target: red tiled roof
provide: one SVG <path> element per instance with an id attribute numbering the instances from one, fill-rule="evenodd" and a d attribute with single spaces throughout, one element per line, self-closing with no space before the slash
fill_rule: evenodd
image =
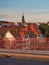
<path id="1" fill-rule="evenodd" d="M 26 34 L 24 32 L 20 32 L 20 36 L 24 37 L 23 36 Z"/>
<path id="2" fill-rule="evenodd" d="M 8 23 L 8 21 L 1 21 L 0 19 L 0 22 L 4 23 Z"/>
<path id="3" fill-rule="evenodd" d="M 29 25 L 33 33 L 35 30 L 35 29 L 34 25 L 30 24 L 32 25 Z"/>
<path id="4" fill-rule="evenodd" d="M 35 25 L 31 24 L 30 25 L 31 31 L 36 35 L 38 35 L 40 32 L 36 27 Z"/>
<path id="5" fill-rule="evenodd" d="M 39 31 L 34 24 L 30 24 L 30 25 L 22 27 L 19 29 L 21 31 L 19 32 L 18 33 L 18 28 L 16 27 L 9 27 L 11 26 L 7 27 L 1 27 L 0 30 L 0 34 L 6 35 L 4 34 L 8 31 L 10 31 L 13 36 L 16 37 L 16 35 L 24 36 L 26 31 L 27 33 L 28 31 L 29 26 L 30 28 L 30 29 L 32 32 L 33 33 L 36 35 L 38 35 L 40 33 L 40 29 Z"/>
<path id="6" fill-rule="evenodd" d="M 28 30 L 28 26 L 24 26 L 26 27 L 24 27 L 20 29 L 27 32 Z"/>
<path id="7" fill-rule="evenodd" d="M 15 23 L 13 22 L 8 22 L 9 26 L 13 26 Z"/>

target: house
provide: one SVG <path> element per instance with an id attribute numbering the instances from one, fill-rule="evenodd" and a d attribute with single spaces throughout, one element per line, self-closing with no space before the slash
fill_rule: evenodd
<path id="1" fill-rule="evenodd" d="M 0 26 L 8 26 L 8 24 L 9 26 L 8 21 L 0 21 Z"/>
<path id="2" fill-rule="evenodd" d="M 5 34 L 5 37 L 3 38 L 10 38 L 8 39 L 13 38 L 15 37 L 9 32 L 11 31 L 7 31 Z"/>
<path id="3" fill-rule="evenodd" d="M 14 26 L 16 24 L 13 22 L 8 22 L 9 26 Z"/>
<path id="4" fill-rule="evenodd" d="M 19 38 L 26 37 L 32 38 L 36 37 L 41 33 L 40 30 L 39 30 L 37 25 L 35 24 L 37 23 L 26 23 L 25 19 L 24 18 L 24 14 L 22 17 L 22 21 L 17 23 L 15 27 L 15 23 L 13 22 L 1 21 L 0 20 L 0 24 L 2 27 L 0 29 L 0 37 L 5 38 L 5 32 L 7 35 L 7 31 L 11 30 L 10 31 L 10 32 L 15 38 Z M 8 31 L 8 33 L 9 33 L 9 32 Z M 9 37 L 10 37 L 10 36 L 9 35 Z"/>

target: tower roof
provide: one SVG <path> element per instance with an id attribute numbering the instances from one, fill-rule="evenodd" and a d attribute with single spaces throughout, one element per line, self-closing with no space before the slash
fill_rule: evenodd
<path id="1" fill-rule="evenodd" d="M 24 14 L 22 14 L 22 23 L 24 24 L 25 23 Z"/>

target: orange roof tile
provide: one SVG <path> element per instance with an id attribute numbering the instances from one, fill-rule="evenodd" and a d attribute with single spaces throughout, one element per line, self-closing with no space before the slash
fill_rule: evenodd
<path id="1" fill-rule="evenodd" d="M 28 30 L 28 26 L 26 26 L 23 28 L 20 29 L 27 32 Z"/>
<path id="2" fill-rule="evenodd" d="M 35 31 L 34 34 L 37 35 L 39 34 L 38 31 Z"/>
<path id="3" fill-rule="evenodd" d="M 20 32 L 20 36 L 24 36 L 24 32 Z"/>
<path id="4" fill-rule="evenodd" d="M 35 26 L 31 24 L 30 27 L 33 33 L 35 31 L 36 27 L 33 27 Z"/>

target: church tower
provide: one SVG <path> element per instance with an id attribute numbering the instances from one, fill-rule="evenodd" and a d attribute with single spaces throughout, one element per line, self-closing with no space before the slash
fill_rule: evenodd
<path id="1" fill-rule="evenodd" d="M 24 14 L 22 14 L 22 23 L 25 24 Z"/>

